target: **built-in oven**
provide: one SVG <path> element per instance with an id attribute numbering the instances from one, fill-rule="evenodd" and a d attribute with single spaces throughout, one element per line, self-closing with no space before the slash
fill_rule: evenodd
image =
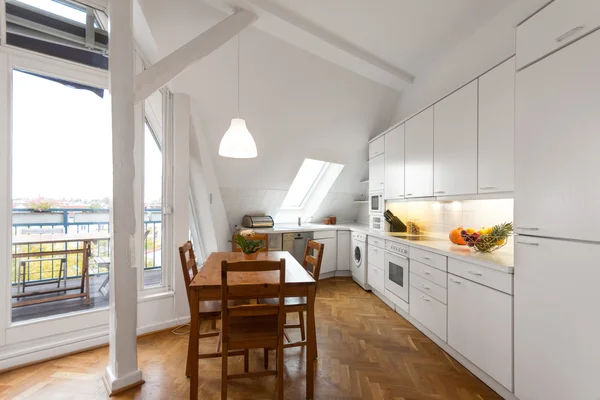
<path id="1" fill-rule="evenodd" d="M 383 215 L 373 214 L 369 216 L 369 225 L 370 229 L 375 231 L 384 232 L 385 230 L 385 219 Z"/>
<path id="2" fill-rule="evenodd" d="M 385 263 L 385 285 L 386 293 L 391 294 L 391 297 L 397 305 L 408 308 L 409 298 L 409 247 L 405 245 L 392 241 L 386 240 Z"/>
<path id="3" fill-rule="evenodd" d="M 384 211 L 384 207 L 383 192 L 379 191 L 377 192 L 371 192 L 369 196 L 370 200 L 370 213 L 373 214 L 379 214 L 383 215 Z"/>

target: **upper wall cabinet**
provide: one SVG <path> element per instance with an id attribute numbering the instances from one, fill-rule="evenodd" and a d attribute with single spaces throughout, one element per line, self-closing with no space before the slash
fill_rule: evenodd
<path id="1" fill-rule="evenodd" d="M 474 81 L 450 95 L 434 105 L 434 196 L 440 196 L 470 194 L 477 193 L 478 136 L 478 100 L 478 82 Z"/>
<path id="2" fill-rule="evenodd" d="M 479 139 L 478 144 L 479 148 L 478 163 L 478 193 L 507 192 L 513 191 L 514 173 L 514 97 L 515 59 L 514 56 L 479 78 Z"/>
<path id="3" fill-rule="evenodd" d="M 371 159 L 375 157 L 384 153 L 384 148 L 385 146 L 384 141 L 384 137 L 381 137 L 369 143 L 369 159 Z"/>
<path id="4" fill-rule="evenodd" d="M 516 68 L 520 69 L 585 35 L 600 25 L 600 1 L 594 0 L 556 0 L 540 11 L 517 28 L 517 34 L 516 47 L 517 57 Z"/>
<path id="5" fill-rule="evenodd" d="M 404 158 L 405 154 L 405 127 L 403 123 L 385 135 L 385 151 L 384 155 L 385 163 L 385 199 L 400 199 L 404 198 L 404 183 L 405 175 L 404 170 L 405 162 Z"/>
<path id="6" fill-rule="evenodd" d="M 384 191 L 384 181 L 385 177 L 384 172 L 384 154 L 379 155 L 369 160 L 369 192 L 378 191 Z M 383 136 L 381 139 L 383 140 Z"/>
<path id="7" fill-rule="evenodd" d="M 434 128 L 433 107 L 430 107 L 409 120 L 405 124 L 405 198 L 420 197 L 429 197 L 433 196 L 433 162 Z"/>

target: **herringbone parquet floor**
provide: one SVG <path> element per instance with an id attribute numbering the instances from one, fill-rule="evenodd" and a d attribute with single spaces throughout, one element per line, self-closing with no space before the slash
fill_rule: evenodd
<path id="1" fill-rule="evenodd" d="M 373 295 L 362 290 L 349 279 L 334 278 L 319 282 L 317 305 L 317 322 L 319 355 L 315 393 L 317 399 L 329 400 L 338 399 L 408 400 L 419 399 L 438 400 L 445 399 L 472 400 L 500 399 L 501 398 L 410 324 Z M 75 399 L 79 400 L 107 398 L 101 379 L 107 361 L 108 351 L 106 347 L 0 374 L 0 399 Z M 189 381 L 184 377 L 187 336 L 176 336 L 169 332 L 163 332 L 138 339 L 139 361 L 146 383 L 141 387 L 115 397 L 115 399 L 186 399 L 189 395 Z M 286 399 L 302 399 L 305 395 L 304 349 L 292 348 L 285 351 L 285 385 Z M 274 391 L 273 377 L 230 381 L 229 396 L 236 399 L 271 399 Z M 201 399 L 220 399 L 220 359 L 200 360 L 201 386 L 199 390 Z M 262 350 L 251 353 L 251 370 L 262 370 Z M 230 373 L 243 370 L 241 358 L 230 358 Z"/>

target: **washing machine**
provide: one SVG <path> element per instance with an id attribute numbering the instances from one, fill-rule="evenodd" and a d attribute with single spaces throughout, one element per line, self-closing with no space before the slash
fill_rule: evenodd
<path id="1" fill-rule="evenodd" d="M 352 261 L 352 274 L 353 280 L 365 290 L 371 290 L 367 283 L 367 246 L 366 248 L 367 235 L 356 232 L 352 232 L 351 249 L 351 253 L 350 257 Z"/>

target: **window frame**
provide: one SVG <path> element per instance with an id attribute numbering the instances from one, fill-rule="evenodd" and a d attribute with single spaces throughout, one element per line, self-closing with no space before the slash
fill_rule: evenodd
<path id="1" fill-rule="evenodd" d="M 295 211 L 302 210 L 306 205 L 311 196 L 314 192 L 326 174 L 331 164 L 331 163 L 326 161 L 307 158 L 305 158 L 288 190 L 288 194 L 295 182 L 297 177 L 301 170 L 303 165 L 306 160 L 310 160 L 319 161 L 323 163 L 323 165 L 317 175 L 312 182 L 308 190 L 305 194 L 299 206 L 285 206 L 285 198 L 280 210 L 287 211 Z"/>

